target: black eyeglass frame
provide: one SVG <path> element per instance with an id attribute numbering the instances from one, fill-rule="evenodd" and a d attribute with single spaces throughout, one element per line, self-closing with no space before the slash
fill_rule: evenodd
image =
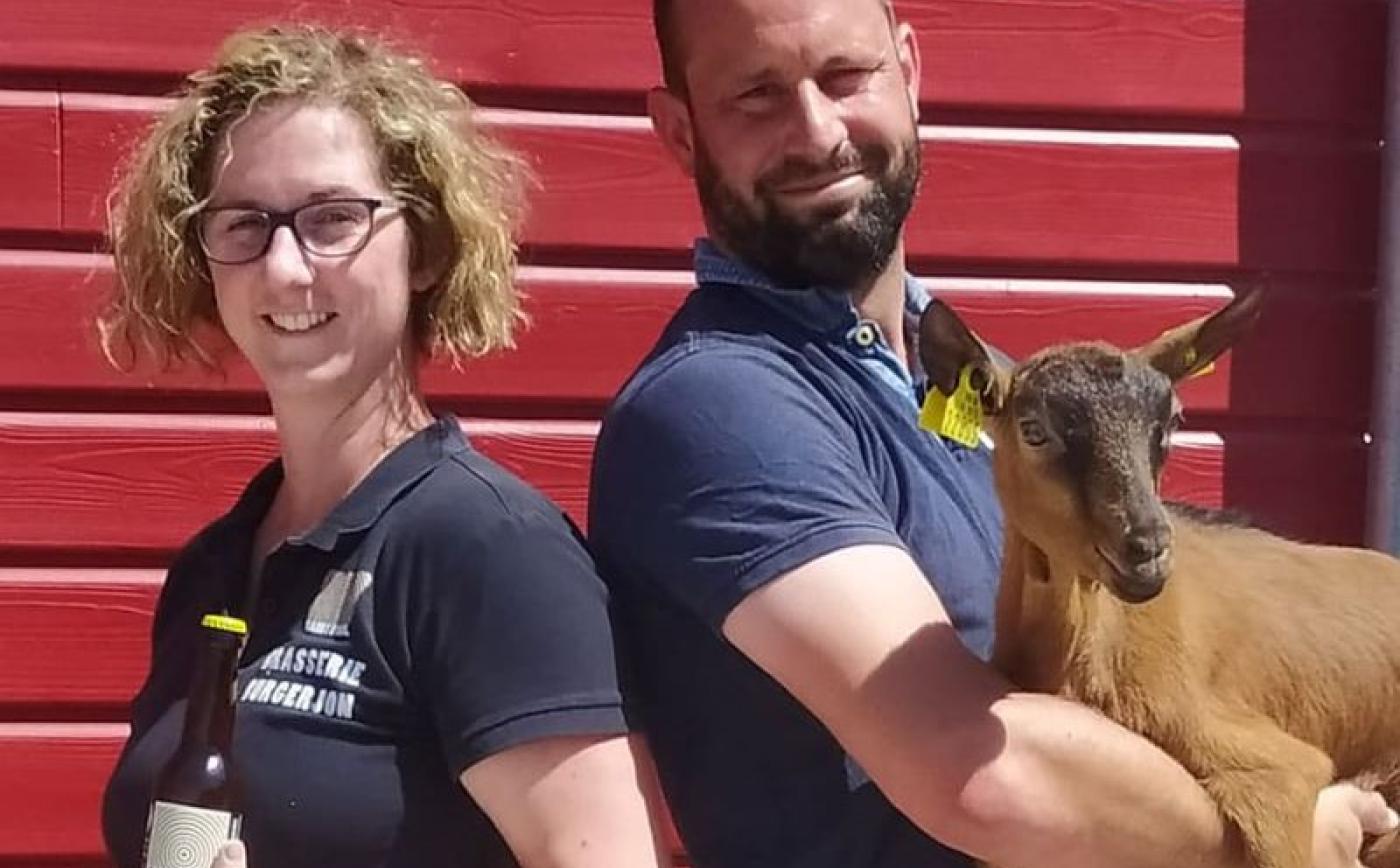
<path id="1" fill-rule="evenodd" d="M 363 250 L 374 233 L 374 220 L 377 210 L 403 207 L 398 199 L 383 197 L 335 197 L 312 201 L 288 210 L 272 210 L 239 206 L 205 207 L 198 212 L 196 220 L 196 233 L 202 252 L 210 262 L 225 265 L 240 265 L 258 260 L 268 252 L 277 229 L 285 226 L 289 228 L 300 250 L 316 256 L 338 258 L 353 255 Z M 367 220 L 369 227 L 352 249 L 336 252 L 323 252 L 308 246 L 296 225 L 296 217 L 305 210 L 337 204 L 351 204 L 363 206 L 368 210 Z M 245 258 L 230 260 L 216 258 L 210 251 L 205 235 L 206 218 L 210 215 L 225 212 L 244 212 L 264 215 L 268 221 L 265 239 L 256 253 Z"/>

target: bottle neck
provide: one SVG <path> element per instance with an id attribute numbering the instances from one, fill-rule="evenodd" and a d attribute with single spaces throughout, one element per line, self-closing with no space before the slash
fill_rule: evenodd
<path id="1" fill-rule="evenodd" d="M 183 742 L 187 744 L 213 744 L 227 747 L 231 742 L 236 703 L 235 682 L 240 643 L 237 637 L 229 634 L 220 634 L 209 637 L 197 661 L 186 710 Z"/>

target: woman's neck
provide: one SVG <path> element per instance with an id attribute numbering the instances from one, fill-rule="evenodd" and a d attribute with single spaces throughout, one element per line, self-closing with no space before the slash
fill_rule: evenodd
<path id="1" fill-rule="evenodd" d="M 433 421 L 415 383 L 405 377 L 377 383 L 348 401 L 319 401 L 305 395 L 285 400 L 272 399 L 284 474 L 283 480 L 259 531 L 255 553 L 260 559 L 277 547 L 285 538 L 312 530 L 389 452 Z"/>

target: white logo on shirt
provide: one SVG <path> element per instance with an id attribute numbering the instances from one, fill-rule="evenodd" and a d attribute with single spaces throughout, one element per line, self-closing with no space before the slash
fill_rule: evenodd
<path id="1" fill-rule="evenodd" d="M 310 608 L 304 622 L 304 630 L 308 633 L 327 637 L 342 638 L 349 635 L 348 626 L 357 603 L 373 582 L 372 574 L 362 570 L 357 571 L 329 570 L 324 579 L 322 587 Z"/>

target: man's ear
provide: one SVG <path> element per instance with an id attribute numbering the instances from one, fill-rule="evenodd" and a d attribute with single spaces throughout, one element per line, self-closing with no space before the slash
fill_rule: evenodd
<path id="1" fill-rule="evenodd" d="M 1134 355 L 1176 382 L 1202 370 L 1228 349 L 1255 324 L 1258 318 L 1264 293 L 1257 288 L 1240 293 L 1225 307 L 1213 313 L 1169 330 L 1154 340 L 1132 351 Z"/>
<path id="2" fill-rule="evenodd" d="M 685 100 L 664 87 L 656 87 L 647 92 L 647 109 L 655 135 L 687 175 L 693 177 L 695 173 L 695 147 L 694 132 L 688 105 Z"/>
<path id="3" fill-rule="evenodd" d="M 911 113 L 917 123 L 920 113 L 919 100 L 921 81 L 921 59 L 917 40 L 913 29 L 908 23 L 894 23 L 893 37 L 895 42 L 896 54 L 905 82 L 906 93 L 911 107 Z"/>
<path id="4" fill-rule="evenodd" d="M 946 395 L 952 395 L 957 386 L 963 368 L 971 367 L 971 385 L 980 396 L 984 412 L 994 416 L 1001 411 L 1008 391 L 1010 368 L 1004 355 L 991 352 L 951 308 L 939 298 L 933 298 L 920 318 L 918 343 L 919 357 L 930 385 Z"/>

